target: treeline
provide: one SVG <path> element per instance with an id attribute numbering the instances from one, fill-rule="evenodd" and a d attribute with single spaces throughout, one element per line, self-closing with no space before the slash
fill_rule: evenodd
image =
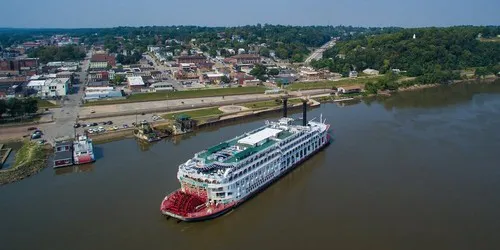
<path id="1" fill-rule="evenodd" d="M 3 115 L 3 114 L 7 114 L 11 116 L 12 117 L 16 117 L 23 116 L 36 113 L 38 110 L 38 103 L 36 99 L 32 98 L 21 99 L 15 98 L 9 98 L 11 99 L 3 100 L 5 99 L 0 99 L 0 119 L 2 119 Z"/>
<path id="2" fill-rule="evenodd" d="M 458 80 L 461 79 L 460 73 L 457 71 L 446 71 L 436 70 L 431 73 L 427 73 L 410 80 L 401 80 L 401 76 L 390 71 L 385 74 L 385 75 L 374 82 L 367 82 L 365 85 L 365 90 L 367 94 L 376 94 L 380 91 L 394 91 L 400 88 L 408 87 L 416 85 L 429 84 L 433 84 L 437 83 L 442 84 L 446 84 L 450 83 L 454 80 Z"/>
<path id="3" fill-rule="evenodd" d="M 248 51 L 253 44 L 266 44 L 267 49 L 262 52 L 263 55 L 269 55 L 269 51 L 273 50 L 279 59 L 290 59 L 294 61 L 302 61 L 310 52 L 312 47 L 319 47 L 334 37 L 338 37 L 342 40 L 349 40 L 360 36 L 391 33 L 402 29 L 397 27 L 381 28 L 370 28 L 346 26 L 292 26 L 259 24 L 235 27 L 210 27 L 188 26 L 160 26 L 138 27 L 124 27 L 93 29 L 39 29 L 24 31 L 16 30 L 0 32 L 0 44 L 4 47 L 32 40 L 34 36 L 45 38 L 55 34 L 66 34 L 81 37 L 80 41 L 87 45 L 96 44 L 101 44 L 112 53 L 126 51 L 132 53 L 136 51 L 141 53 L 145 51 L 148 45 L 154 45 L 165 46 L 168 39 L 176 39 L 184 44 L 179 48 L 186 49 L 193 45 L 198 46 L 205 45 L 212 52 L 226 48 L 238 49 L 243 48 Z"/>
<path id="4" fill-rule="evenodd" d="M 419 76 L 439 71 L 446 71 L 464 69 L 470 67 L 488 67 L 496 65 L 500 62 L 500 43 L 494 42 L 481 42 L 479 38 L 495 37 L 500 34 L 500 26 L 475 27 L 469 26 L 460 26 L 462 27 L 405 29 L 394 33 L 375 36 L 367 36 L 349 41 L 340 42 L 323 54 L 323 59 L 310 63 L 315 69 L 327 68 L 334 72 L 346 74 L 351 70 L 361 71 L 367 68 L 375 69 L 385 73 L 392 69 L 405 70 L 408 76 Z"/>
<path id="5" fill-rule="evenodd" d="M 45 46 L 33 49 L 32 51 L 28 53 L 28 57 L 37 57 L 42 63 L 46 63 L 52 61 L 75 61 L 84 59 L 86 54 L 84 49 L 78 46 L 74 45 L 67 45 L 62 47 L 52 46 Z"/>
<path id="6" fill-rule="evenodd" d="M 136 51 L 130 55 L 125 56 L 122 54 L 118 54 L 116 58 L 116 61 L 121 64 L 135 64 L 139 62 L 142 57 L 142 54 Z"/>

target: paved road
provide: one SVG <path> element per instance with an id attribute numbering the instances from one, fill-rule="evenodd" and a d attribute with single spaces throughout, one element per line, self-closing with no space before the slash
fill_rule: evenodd
<path id="1" fill-rule="evenodd" d="M 47 141 L 52 142 L 57 138 L 64 137 L 73 137 L 75 132 L 73 126 L 78 120 L 78 115 L 80 111 L 80 104 L 84 93 L 83 90 L 83 86 L 86 82 L 87 75 L 86 70 L 88 67 L 89 60 L 84 60 L 81 72 L 79 72 L 80 78 L 79 84 L 76 86 L 78 89 L 77 93 L 69 94 L 66 99 L 61 102 L 61 108 L 50 109 L 53 115 L 54 122 L 47 124 L 42 124 L 38 127 L 44 132 L 44 136 Z M 90 57 L 91 53 L 89 50 L 88 56 Z"/>
<path id="2" fill-rule="evenodd" d="M 329 48 L 335 45 L 335 41 L 333 40 L 331 40 L 319 48 L 314 51 L 305 61 L 305 64 L 309 64 L 313 59 L 316 60 L 321 59 L 324 51 Z"/>
<path id="3" fill-rule="evenodd" d="M 86 107 L 82 107 L 80 111 L 80 118 L 85 119 L 111 116 L 132 115 L 146 113 L 163 113 L 171 111 L 196 108 L 226 105 L 230 105 L 234 103 L 239 103 L 273 99 L 281 97 L 279 95 L 252 94 L 248 95 L 239 95 L 220 97 L 211 97 L 182 99 L 146 102 L 130 103 L 98 106 Z M 313 90 L 295 91 L 289 92 L 290 95 L 295 96 L 305 96 L 324 93 L 326 90 L 319 89 L 321 90 Z M 96 111 L 93 114 L 92 111 Z"/>

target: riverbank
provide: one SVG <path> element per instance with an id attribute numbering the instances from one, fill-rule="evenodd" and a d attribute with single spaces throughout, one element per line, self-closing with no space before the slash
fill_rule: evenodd
<path id="1" fill-rule="evenodd" d="M 194 117 L 193 119 L 197 121 L 196 129 L 203 128 L 209 126 L 214 126 L 229 122 L 262 115 L 282 111 L 282 107 L 281 104 L 276 106 L 265 109 L 260 108 L 255 110 L 249 110 L 233 113 L 211 115 Z M 120 140 L 126 138 L 133 138 L 133 128 L 126 129 L 98 134 L 89 134 L 95 144 L 100 144 Z M 153 122 L 152 125 L 155 129 L 164 129 L 173 123 L 169 120 L 165 120 L 158 122 Z M 301 109 L 302 104 L 292 102 L 288 107 L 289 110 Z M 309 108 L 320 106 L 320 103 L 312 99 L 309 101 Z M 210 112 L 195 111 L 201 114 L 210 114 Z M 162 116 L 166 117 L 171 117 L 173 113 L 168 114 Z"/>
<path id="2" fill-rule="evenodd" d="M 5 170 L 0 170 L 0 185 L 8 184 L 28 177 L 38 172 L 47 167 L 47 160 L 50 149 L 44 147 L 36 142 L 26 142 L 18 151 L 15 157 L 15 163 L 13 167 Z"/>

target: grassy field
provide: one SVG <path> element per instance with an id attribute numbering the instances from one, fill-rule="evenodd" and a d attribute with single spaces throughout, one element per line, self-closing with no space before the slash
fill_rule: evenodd
<path id="1" fill-rule="evenodd" d="M 500 37 L 496 37 L 492 38 L 480 38 L 480 41 L 483 42 L 500 42 Z"/>
<path id="2" fill-rule="evenodd" d="M 355 78 L 343 79 L 336 81 L 329 81 L 307 82 L 301 82 L 293 83 L 287 86 L 286 87 L 287 90 L 302 90 L 331 88 L 334 87 L 354 85 L 363 85 L 368 82 L 373 81 L 371 82 L 376 81 L 379 76 L 372 76 L 374 77 Z"/>
<path id="3" fill-rule="evenodd" d="M 281 102 L 277 102 L 274 100 L 270 101 L 266 101 L 256 102 L 245 103 L 241 105 L 243 106 L 253 110 L 259 110 L 274 107 L 281 106 L 282 104 Z M 303 102 L 299 99 L 289 99 L 288 101 L 288 105 L 297 104 Z"/>
<path id="4" fill-rule="evenodd" d="M 32 175 L 47 166 L 46 162 L 47 156 L 46 152 L 43 147 L 36 142 L 25 142 L 25 144 L 20 148 L 16 154 L 15 159 L 15 165 L 11 168 L 4 170 L 0 170 L 0 185 L 6 184 L 12 182 L 25 178 Z"/>
<path id="5" fill-rule="evenodd" d="M 233 87 L 231 88 L 203 89 L 201 90 L 192 90 L 168 92 L 143 93 L 131 95 L 126 99 L 121 100 L 103 101 L 89 102 L 84 105 L 87 106 L 103 105 L 124 103 L 139 102 L 155 101 L 162 100 L 185 99 L 192 98 L 209 97 L 231 95 L 256 94 L 264 94 L 266 87 Z"/>
<path id="6" fill-rule="evenodd" d="M 54 108 L 59 107 L 59 106 L 48 101 L 47 100 L 37 99 L 38 107 L 39 109 L 50 108 Z"/>
<path id="7" fill-rule="evenodd" d="M 215 108 L 210 108 L 194 110 L 190 111 L 179 112 L 167 114 L 161 116 L 165 119 L 174 119 L 176 115 L 178 115 L 182 114 L 190 116 L 192 119 L 196 119 L 201 117 L 214 116 L 219 115 L 224 113 L 217 108 L 219 107 L 213 107 Z"/>

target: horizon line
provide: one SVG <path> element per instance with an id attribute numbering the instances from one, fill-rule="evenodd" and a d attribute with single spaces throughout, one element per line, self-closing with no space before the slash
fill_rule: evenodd
<path id="1" fill-rule="evenodd" d="M 256 26 L 261 23 L 255 24 L 250 24 L 230 26 L 214 26 L 204 25 L 186 24 L 178 25 L 180 24 L 164 25 L 149 25 L 127 26 L 129 25 L 106 27 L 0 27 L 0 29 L 25 30 L 31 29 L 40 30 L 46 30 L 50 29 L 61 30 L 89 29 L 103 29 L 126 28 L 135 28 L 158 27 L 189 27 L 212 28 L 234 28 L 252 26 Z M 318 25 L 302 25 L 280 24 L 270 24 L 266 23 L 260 25 L 264 26 L 267 25 L 274 26 L 297 27 L 343 27 L 366 28 L 395 28 L 408 29 L 431 28 L 443 28 L 471 26 L 474 27 L 479 27 L 500 26 L 500 25 L 496 24 L 484 24 L 480 25 L 468 24 L 462 24 L 443 26 L 438 25 L 426 26 L 405 27 L 403 26 L 368 26 L 358 25 L 360 26 L 343 24 L 335 25 L 328 25 L 324 24 Z"/>

